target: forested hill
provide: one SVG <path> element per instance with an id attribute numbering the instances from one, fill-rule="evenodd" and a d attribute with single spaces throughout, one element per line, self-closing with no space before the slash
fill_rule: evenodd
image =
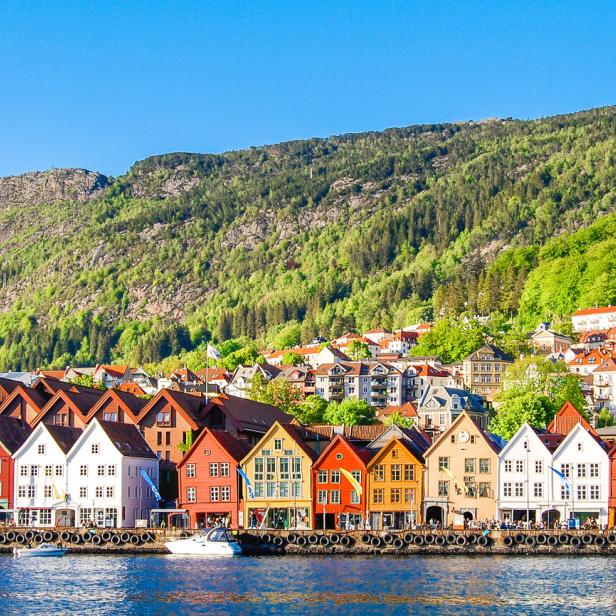
<path id="1" fill-rule="evenodd" d="M 0 369 L 24 369 L 44 365 L 86 364 L 122 357 L 134 363 L 155 361 L 166 355 L 193 348 L 211 335 L 216 341 L 245 335 L 268 344 L 285 322 L 298 321 L 303 340 L 376 325 L 395 327 L 427 317 L 468 312 L 479 314 L 502 312 L 523 327 L 534 326 L 537 319 L 566 317 L 574 308 L 616 301 L 615 270 L 616 107 L 532 121 L 505 120 L 421 126 L 292 142 L 218 155 L 168 154 L 137 162 L 125 175 L 115 180 L 77 170 L 36 174 L 36 187 L 29 176 L 0 179 L 0 245 L 3 286 L 0 290 Z"/>

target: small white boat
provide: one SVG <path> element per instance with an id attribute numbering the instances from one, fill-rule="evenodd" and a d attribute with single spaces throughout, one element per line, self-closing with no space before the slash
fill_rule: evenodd
<path id="1" fill-rule="evenodd" d="M 172 554 L 191 555 L 224 556 L 234 556 L 242 554 L 242 548 L 227 528 L 214 528 L 212 529 L 203 529 L 193 536 L 186 538 L 167 541 L 164 545 Z"/>
<path id="2" fill-rule="evenodd" d="M 42 543 L 36 547 L 14 548 L 14 555 L 17 557 L 60 557 L 65 555 L 68 549 L 62 548 L 50 543 Z"/>

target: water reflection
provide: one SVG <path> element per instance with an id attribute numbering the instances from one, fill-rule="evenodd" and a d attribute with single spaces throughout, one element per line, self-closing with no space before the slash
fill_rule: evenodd
<path id="1" fill-rule="evenodd" d="M 156 556 L 70 556 L 57 560 L 0 558 L 0 614 L 83 614 L 327 614 L 371 614 L 376 613 L 449 614 L 558 614 L 575 611 L 604 614 L 613 610 L 615 603 L 615 574 L 610 557 L 493 557 L 411 556 L 407 558 L 370 557 L 291 557 L 275 558 L 203 559 Z"/>

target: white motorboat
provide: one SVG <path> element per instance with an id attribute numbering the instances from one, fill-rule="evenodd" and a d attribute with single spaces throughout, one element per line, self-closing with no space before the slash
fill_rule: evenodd
<path id="1" fill-rule="evenodd" d="M 49 543 L 42 543 L 34 547 L 14 548 L 14 555 L 18 557 L 63 557 L 68 551 L 68 549 L 59 547 L 56 545 Z"/>
<path id="2" fill-rule="evenodd" d="M 203 529 L 196 534 L 188 538 L 172 540 L 165 542 L 165 546 L 172 554 L 191 555 L 224 556 L 234 556 L 242 554 L 242 548 L 227 528 L 215 528 L 211 529 Z"/>

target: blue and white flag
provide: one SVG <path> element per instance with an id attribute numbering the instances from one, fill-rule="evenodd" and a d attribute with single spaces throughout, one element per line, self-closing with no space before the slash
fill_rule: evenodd
<path id="1" fill-rule="evenodd" d="M 207 344 L 206 351 L 206 356 L 216 361 L 220 360 L 221 356 L 221 354 L 219 350 L 213 346 L 209 344 Z"/>
<path id="2" fill-rule="evenodd" d="M 163 499 L 162 498 L 157 488 L 152 480 L 147 473 L 145 469 L 141 469 L 140 472 L 141 475 L 151 489 L 154 495 L 159 501 Z"/>
<path id="3" fill-rule="evenodd" d="M 243 478 L 246 484 L 249 495 L 251 498 L 255 498 L 255 494 L 252 486 L 248 477 L 244 471 L 240 468 L 238 466 L 237 470 L 238 474 Z"/>
<path id="4" fill-rule="evenodd" d="M 553 471 L 556 475 L 560 477 L 561 480 L 565 482 L 565 483 L 570 490 L 571 486 L 571 485 L 564 473 L 558 470 L 553 467 L 549 466 L 548 468 Z"/>

